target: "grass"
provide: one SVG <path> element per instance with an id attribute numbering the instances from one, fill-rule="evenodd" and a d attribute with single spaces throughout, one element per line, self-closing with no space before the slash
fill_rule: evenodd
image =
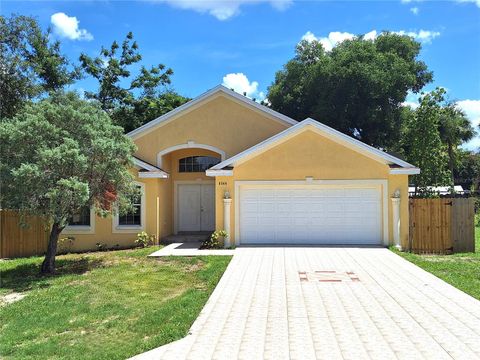
<path id="1" fill-rule="evenodd" d="M 39 275 L 39 267 L 43 258 L 37 257 L 0 261 L 0 297 L 13 293 L 27 294 L 24 298 L 16 302 L 0 305 L 0 358 L 5 359 L 123 359 L 184 337 L 219 280 L 230 260 L 228 256 L 183 258 L 173 257 L 160 260 L 145 257 L 156 248 L 142 249 L 66 255 L 57 257 L 57 275 L 47 277 Z"/>
<path id="2" fill-rule="evenodd" d="M 413 263 L 447 282 L 468 294 L 480 300 L 480 227 L 476 227 L 475 231 L 476 237 L 476 241 L 475 246 L 476 252 L 466 253 L 459 253 L 451 255 L 420 255 L 393 250 L 394 252 Z"/>

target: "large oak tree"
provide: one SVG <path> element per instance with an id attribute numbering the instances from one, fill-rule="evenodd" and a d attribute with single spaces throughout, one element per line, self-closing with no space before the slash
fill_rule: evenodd
<path id="1" fill-rule="evenodd" d="M 389 33 L 383 33 L 373 41 L 365 39 L 361 36 L 341 43 L 327 52 L 318 41 L 302 41 L 297 45 L 295 57 L 286 63 L 283 69 L 276 74 L 273 84 L 269 87 L 268 96 L 272 108 L 298 120 L 311 117 L 336 129 L 353 136 L 371 145 L 387 149 L 394 148 L 399 139 L 401 123 L 400 109 L 409 91 L 418 92 L 424 85 L 432 80 L 432 74 L 424 63 L 418 59 L 421 45 L 410 37 Z"/>

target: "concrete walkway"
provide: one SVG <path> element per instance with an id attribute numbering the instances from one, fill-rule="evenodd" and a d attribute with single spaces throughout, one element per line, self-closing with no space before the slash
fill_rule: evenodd
<path id="1" fill-rule="evenodd" d="M 187 336 L 183 339 L 140 355 L 136 359 L 323 359 L 480 359 L 480 302 L 415 266 L 384 248 L 265 247 L 238 248 L 227 270 Z"/>
<path id="2" fill-rule="evenodd" d="M 202 242 L 187 242 L 183 243 L 179 242 L 170 244 L 155 252 L 149 255 L 149 257 L 181 256 L 190 256 L 225 255 L 230 256 L 235 254 L 235 250 L 227 249 L 206 249 L 200 250 L 199 248 Z"/>

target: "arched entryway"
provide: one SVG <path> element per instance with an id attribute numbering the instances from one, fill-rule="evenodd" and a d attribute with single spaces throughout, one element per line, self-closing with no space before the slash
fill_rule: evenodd
<path id="1" fill-rule="evenodd" d="M 211 177 L 206 176 L 205 171 L 212 166 L 225 159 L 225 152 L 214 147 L 191 142 L 189 143 L 169 148 L 170 152 L 162 151 L 157 156 L 157 162 L 159 166 L 170 174 L 168 191 L 171 195 L 171 206 L 173 217 L 172 222 L 174 234 L 183 233 L 204 233 L 213 231 L 215 227 L 215 184 Z"/>
<path id="2" fill-rule="evenodd" d="M 164 159 L 163 159 L 165 155 L 172 153 L 172 152 L 184 149 L 192 149 L 194 148 L 199 149 L 203 149 L 211 151 L 219 155 L 222 161 L 226 159 L 226 152 L 214 146 L 205 144 L 196 143 L 193 141 L 188 141 L 187 143 L 175 145 L 165 149 L 161 151 L 157 154 L 157 166 L 162 168 Z"/>

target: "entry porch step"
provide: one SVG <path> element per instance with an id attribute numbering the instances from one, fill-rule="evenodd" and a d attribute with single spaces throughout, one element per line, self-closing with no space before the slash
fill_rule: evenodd
<path id="1" fill-rule="evenodd" d="M 161 243 L 163 244 L 180 243 L 200 243 L 207 239 L 210 235 L 211 234 L 209 231 L 208 233 L 196 234 L 184 234 L 170 235 L 165 237 L 161 239 Z"/>

